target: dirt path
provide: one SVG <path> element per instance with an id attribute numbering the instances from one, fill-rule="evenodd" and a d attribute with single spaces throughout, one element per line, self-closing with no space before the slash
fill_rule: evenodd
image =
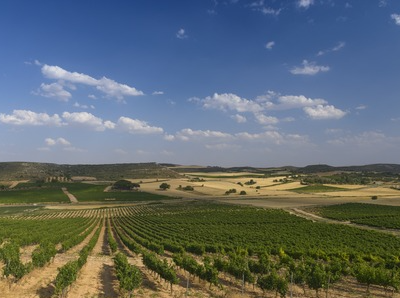
<path id="1" fill-rule="evenodd" d="M 67 195 L 71 203 L 78 203 L 78 201 L 76 197 L 72 194 L 68 192 L 67 188 L 63 187 L 64 188 L 61 188 L 64 194 Z"/>
<path id="2" fill-rule="evenodd" d="M 332 224 L 338 224 L 350 226 L 362 229 L 375 231 L 382 232 L 396 236 L 400 236 L 400 230 L 382 228 L 369 226 L 353 223 L 349 221 L 342 221 L 321 217 L 317 215 L 298 208 L 289 208 L 291 209 L 287 209 L 290 213 L 303 218 L 311 220 L 315 222 L 322 222 Z"/>
<path id="3" fill-rule="evenodd" d="M 13 298 L 17 297 L 32 298 L 50 298 L 54 293 L 54 287 L 52 283 L 55 279 L 58 273 L 57 269 L 63 266 L 69 261 L 77 259 L 79 251 L 89 242 L 95 231 L 95 229 L 86 239 L 76 246 L 64 253 L 57 254 L 52 262 L 43 268 L 37 268 L 24 277 L 17 283 L 9 285 L 6 279 L 0 282 L 0 297 L 5 298 Z"/>
<path id="4" fill-rule="evenodd" d="M 30 180 L 25 180 L 21 181 L 13 181 L 9 187 L 9 189 L 13 189 L 14 188 L 20 183 L 30 182 L 28 181 Z"/>
<path id="5" fill-rule="evenodd" d="M 108 298 L 119 297 L 116 290 L 118 285 L 115 277 L 113 274 L 113 261 L 109 253 L 106 237 L 105 229 L 105 225 L 103 225 L 98 241 L 95 246 L 86 263 L 80 272 L 77 280 L 71 287 L 67 294 L 67 298 L 84 297 L 106 297 Z"/>

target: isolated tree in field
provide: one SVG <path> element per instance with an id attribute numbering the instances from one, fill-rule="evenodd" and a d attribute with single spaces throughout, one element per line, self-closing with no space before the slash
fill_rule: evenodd
<path id="1" fill-rule="evenodd" d="M 165 183 L 160 184 L 159 188 L 162 190 L 165 190 L 170 189 L 170 185 L 169 184 L 164 182 Z"/>
<path id="2" fill-rule="evenodd" d="M 141 186 L 137 183 L 133 183 L 127 180 L 118 180 L 113 184 L 112 189 L 117 190 L 131 190 L 135 188 L 139 188 Z"/>

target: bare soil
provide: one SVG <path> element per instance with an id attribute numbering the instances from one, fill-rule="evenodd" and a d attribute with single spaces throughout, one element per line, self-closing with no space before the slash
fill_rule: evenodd
<path id="1" fill-rule="evenodd" d="M 103 225 L 100 234 L 99 239 L 95 246 L 86 263 L 80 271 L 77 281 L 73 284 L 67 294 L 67 298 L 84 297 L 105 297 L 109 298 L 118 297 L 117 290 L 117 281 L 113 271 L 113 261 L 109 253 L 105 230 L 105 225 Z"/>

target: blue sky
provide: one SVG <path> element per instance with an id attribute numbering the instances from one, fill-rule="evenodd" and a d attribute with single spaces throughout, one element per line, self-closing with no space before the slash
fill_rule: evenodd
<path id="1" fill-rule="evenodd" d="M 325 0 L 186 0 L 50 1 L 7 0 L 0 3 L 0 161 L 31 161 L 65 163 L 110 163 L 151 161 L 184 164 L 232 166 L 273 166 L 318 164 L 349 165 L 376 163 L 400 163 L 400 22 L 400 2 L 396 0 L 343 1 Z"/>

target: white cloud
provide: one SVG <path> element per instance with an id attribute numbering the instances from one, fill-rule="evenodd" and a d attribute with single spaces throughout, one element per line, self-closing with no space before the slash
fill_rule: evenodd
<path id="1" fill-rule="evenodd" d="M 8 115 L 3 113 L 0 114 L 0 122 L 7 124 L 20 126 L 24 125 L 37 126 L 45 126 L 43 125 L 52 126 L 59 126 L 63 125 L 62 119 L 60 118 L 58 114 L 50 115 L 46 113 L 37 113 L 32 111 L 26 110 L 14 110 L 13 113 Z"/>
<path id="2" fill-rule="evenodd" d="M 72 94 L 63 88 L 65 87 L 58 83 L 46 84 L 42 83 L 40 87 L 37 92 L 34 93 L 48 98 L 55 98 L 61 101 L 68 102 L 72 95 Z"/>
<path id="3" fill-rule="evenodd" d="M 238 123 L 246 123 L 247 121 L 246 117 L 243 116 L 239 114 L 235 114 L 237 115 L 232 115 L 231 118 L 232 119 L 236 121 Z"/>
<path id="4" fill-rule="evenodd" d="M 166 134 L 164 136 L 164 140 L 169 141 L 174 141 L 175 140 L 175 136 L 174 135 Z"/>
<path id="5" fill-rule="evenodd" d="M 262 125 L 267 125 L 276 124 L 280 121 L 275 117 L 271 116 L 267 116 L 263 114 L 259 113 L 256 113 L 255 116 L 257 122 Z"/>
<path id="6" fill-rule="evenodd" d="M 318 120 L 333 119 L 340 119 L 344 117 L 347 113 L 347 112 L 341 110 L 336 108 L 332 105 L 318 105 L 314 107 L 306 107 L 303 109 L 306 114 L 312 119 Z"/>
<path id="7" fill-rule="evenodd" d="M 162 128 L 148 125 L 147 122 L 135 119 L 133 119 L 126 117 L 120 117 L 118 121 L 118 128 L 119 128 L 132 134 L 152 134 L 163 133 L 163 129 Z"/>
<path id="8" fill-rule="evenodd" d="M 90 109 L 88 108 L 93 109 L 95 109 L 94 105 L 89 105 L 91 106 L 87 105 L 84 105 L 80 104 L 77 102 L 76 101 L 73 105 L 74 107 L 84 109 Z"/>
<path id="9" fill-rule="evenodd" d="M 356 110 L 363 110 L 367 109 L 367 106 L 365 105 L 360 105 L 356 107 Z"/>
<path id="10" fill-rule="evenodd" d="M 185 29 L 181 28 L 181 30 L 180 28 L 176 34 L 176 37 L 179 39 L 185 39 L 189 37 L 187 35 Z"/>
<path id="11" fill-rule="evenodd" d="M 346 43 L 342 41 L 340 41 L 337 45 L 332 48 L 325 50 L 319 51 L 317 54 L 317 56 L 321 56 L 331 52 L 335 52 L 339 51 L 345 47 Z"/>
<path id="12" fill-rule="evenodd" d="M 140 91 L 133 87 L 127 86 L 129 85 L 119 83 L 111 79 L 104 77 L 100 79 L 96 79 L 88 75 L 81 73 L 74 72 L 70 72 L 58 66 L 43 65 L 41 69 L 42 73 L 46 78 L 51 79 L 58 80 L 58 84 L 65 83 L 80 84 L 84 85 L 91 86 L 102 92 L 107 96 L 116 98 L 121 101 L 125 96 L 139 96 L 145 94 L 141 91 Z"/>
<path id="13" fill-rule="evenodd" d="M 295 67 L 290 70 L 291 73 L 295 75 L 315 75 L 319 73 L 320 72 L 326 72 L 330 70 L 331 69 L 327 66 L 320 66 L 318 65 L 314 62 L 308 62 L 307 60 L 303 60 L 302 65 L 302 67 Z"/>
<path id="14" fill-rule="evenodd" d="M 258 11 L 265 15 L 270 15 L 277 16 L 280 14 L 281 10 L 282 9 L 275 9 L 265 5 L 264 0 L 261 0 L 253 2 L 248 6 L 255 11 Z"/>
<path id="15" fill-rule="evenodd" d="M 193 130 L 189 128 L 185 129 L 183 129 L 177 133 L 175 137 L 181 140 L 186 141 L 191 140 L 193 139 L 198 140 L 201 138 L 216 138 L 221 139 L 232 138 L 232 135 L 222 132 L 218 131 L 204 130 Z"/>
<path id="16" fill-rule="evenodd" d="M 368 131 L 355 135 L 350 134 L 346 136 L 339 137 L 335 139 L 327 140 L 328 144 L 335 145 L 343 145 L 350 146 L 348 145 L 366 147 L 370 145 L 377 145 L 382 146 L 386 144 L 390 143 L 394 141 L 394 139 L 385 135 L 384 133 L 377 131 Z"/>
<path id="17" fill-rule="evenodd" d="M 265 46 L 267 48 L 265 49 L 271 50 L 273 50 L 271 49 L 275 46 L 275 42 L 273 41 L 268 42 Z"/>
<path id="18" fill-rule="evenodd" d="M 43 65 L 41 69 L 42 73 L 46 78 L 58 80 L 62 80 L 67 81 L 73 83 L 77 83 L 91 86 L 95 86 L 98 84 L 98 80 L 95 79 L 87 75 L 82 73 L 72 72 L 67 71 L 62 68 L 58 66 L 54 66 L 46 65 L 47 64 Z"/>
<path id="19" fill-rule="evenodd" d="M 400 26 L 400 14 L 392 14 L 391 17 L 395 22 L 395 24 Z"/>
<path id="20" fill-rule="evenodd" d="M 298 2 L 298 6 L 302 8 L 308 9 L 310 6 L 314 4 L 314 0 L 299 0 Z"/>
<path id="21" fill-rule="evenodd" d="M 222 151 L 226 150 L 239 149 L 240 147 L 241 146 L 234 144 L 230 144 L 222 143 L 220 144 L 206 144 L 205 147 L 206 148 L 210 150 L 215 150 Z"/>
<path id="22" fill-rule="evenodd" d="M 325 104 L 327 103 L 327 101 L 323 99 L 316 99 L 306 98 L 305 96 L 301 95 L 296 96 L 292 95 L 289 95 L 285 96 L 280 96 L 278 99 L 279 105 L 276 106 L 277 109 L 290 109 L 308 107 Z"/>
<path id="23" fill-rule="evenodd" d="M 388 3 L 387 4 L 387 0 L 379 0 L 379 7 L 386 7 Z"/>
<path id="24" fill-rule="evenodd" d="M 332 51 L 338 51 L 345 47 L 346 43 L 341 41 L 342 42 L 339 42 L 336 46 L 332 48 Z"/>
<path id="25" fill-rule="evenodd" d="M 49 146 L 61 145 L 64 146 L 70 146 L 71 144 L 70 142 L 65 139 L 60 137 L 60 138 L 55 139 L 51 138 L 46 138 L 45 141 L 46 145 Z"/>
<path id="26" fill-rule="evenodd" d="M 103 131 L 107 129 L 114 129 L 116 124 L 110 121 L 103 121 L 101 118 L 97 117 L 90 113 L 84 112 L 73 112 L 75 113 L 64 112 L 62 115 L 63 119 L 69 124 L 74 125 L 78 125 L 87 126 L 97 131 Z"/>
<path id="27" fill-rule="evenodd" d="M 267 132 L 252 134 L 247 132 L 243 132 L 235 134 L 235 137 L 240 140 L 251 141 L 258 141 L 271 142 L 277 144 L 281 144 L 284 140 L 284 138 L 279 132 L 275 131 L 265 131 Z"/>
<path id="28" fill-rule="evenodd" d="M 154 95 L 162 95 L 165 93 L 162 91 L 155 91 L 151 94 Z"/>
<path id="29" fill-rule="evenodd" d="M 253 101 L 242 98 L 234 94 L 228 93 L 221 94 L 215 93 L 213 95 L 199 100 L 203 105 L 204 108 L 209 109 L 215 109 L 225 111 L 230 110 L 242 113 L 243 112 L 259 112 L 264 109 L 257 103 Z"/>

